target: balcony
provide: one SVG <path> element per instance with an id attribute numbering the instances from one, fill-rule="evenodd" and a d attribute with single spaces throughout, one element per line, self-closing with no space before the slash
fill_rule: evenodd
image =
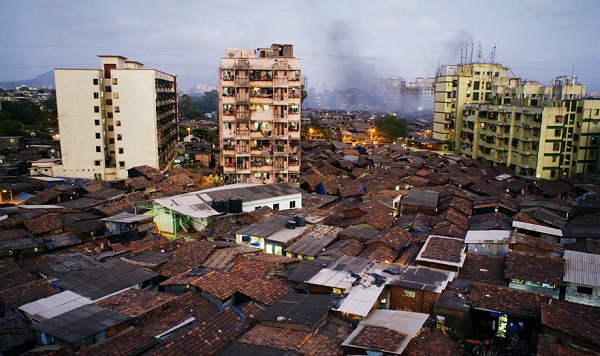
<path id="1" fill-rule="evenodd" d="M 248 129 L 236 129 L 235 133 L 236 133 L 237 136 L 249 136 L 250 134 L 250 130 Z"/>
<path id="2" fill-rule="evenodd" d="M 249 154 L 250 152 L 250 146 L 244 145 L 238 145 L 236 148 L 236 153 L 239 154 Z"/>
<path id="3" fill-rule="evenodd" d="M 250 100 L 248 93 L 239 93 L 235 96 L 235 100 L 236 104 L 241 105 L 248 105 L 249 103 L 249 98 Z"/>
<path id="4" fill-rule="evenodd" d="M 250 64 L 249 60 L 245 59 L 239 59 L 235 61 L 234 66 L 235 69 L 248 70 L 250 66 Z"/>
<path id="5" fill-rule="evenodd" d="M 272 146 L 251 146 L 250 148 L 251 154 L 255 155 L 259 155 L 263 156 L 268 154 L 269 156 L 271 153 Z"/>
<path id="6" fill-rule="evenodd" d="M 286 155 L 288 152 L 288 150 L 287 150 L 285 145 L 275 145 L 274 155 L 279 156 Z"/>
<path id="7" fill-rule="evenodd" d="M 250 132 L 250 137 L 253 138 L 270 138 L 272 135 L 272 131 L 270 130 L 255 130 L 251 129 Z"/>

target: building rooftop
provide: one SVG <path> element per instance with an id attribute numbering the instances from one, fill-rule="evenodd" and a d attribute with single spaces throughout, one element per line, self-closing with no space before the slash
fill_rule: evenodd
<path id="1" fill-rule="evenodd" d="M 373 310 L 368 316 L 359 323 L 357 327 L 346 339 L 342 344 L 343 346 L 378 351 L 395 354 L 401 354 L 414 336 L 418 334 L 421 328 L 429 316 L 428 314 L 389 310 Z"/>
<path id="2" fill-rule="evenodd" d="M 567 250 L 564 253 L 564 258 L 565 262 L 564 267 L 564 282 L 572 283 L 596 287 L 600 287 L 600 255 L 575 251 Z"/>
<path id="3" fill-rule="evenodd" d="M 515 242 L 514 233 L 512 230 L 471 230 L 466 233 L 465 242 L 467 244 L 507 244 Z"/>
<path id="4" fill-rule="evenodd" d="M 310 325 L 314 325 L 324 317 L 335 303 L 338 296 L 321 294 L 306 294 L 290 293 L 277 301 L 271 307 L 261 314 L 259 320 L 265 321 L 290 323 Z"/>
<path id="5" fill-rule="evenodd" d="M 19 309 L 26 313 L 31 318 L 39 322 L 44 320 L 49 319 L 93 302 L 89 299 L 71 291 L 66 291 L 23 305 Z"/>
<path id="6" fill-rule="evenodd" d="M 466 257 L 465 250 L 466 247 L 462 239 L 436 235 L 430 235 L 416 258 L 417 261 L 431 262 L 456 267 L 462 267 L 463 264 Z"/>
<path id="7" fill-rule="evenodd" d="M 423 267 L 408 266 L 390 280 L 389 284 L 391 285 L 404 287 L 413 289 L 429 291 L 436 293 L 441 293 L 454 278 L 455 274 L 454 272 L 445 271 Z"/>
<path id="8" fill-rule="evenodd" d="M 39 323 L 32 325 L 32 328 L 36 330 L 64 341 L 68 343 L 75 343 L 93 336 L 114 326 L 130 320 L 128 316 L 109 310 L 94 306 L 85 305 L 78 308 Z"/>

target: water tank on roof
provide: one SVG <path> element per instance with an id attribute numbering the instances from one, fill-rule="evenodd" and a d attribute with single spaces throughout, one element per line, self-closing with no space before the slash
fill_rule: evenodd
<path id="1" fill-rule="evenodd" d="M 243 199 L 240 197 L 233 197 L 229 198 L 229 212 L 232 213 L 242 213 L 243 211 Z"/>
<path id="2" fill-rule="evenodd" d="M 288 220 L 286 226 L 289 229 L 295 229 L 296 225 L 296 221 L 294 220 Z"/>
<path id="3" fill-rule="evenodd" d="M 305 226 L 305 216 L 301 214 L 299 214 L 295 216 L 294 219 L 296 223 L 296 226 L 301 227 Z"/>
<path id="4" fill-rule="evenodd" d="M 228 201 L 229 200 L 220 198 L 212 201 L 211 206 L 214 210 L 220 213 L 227 213 L 228 211 Z"/>

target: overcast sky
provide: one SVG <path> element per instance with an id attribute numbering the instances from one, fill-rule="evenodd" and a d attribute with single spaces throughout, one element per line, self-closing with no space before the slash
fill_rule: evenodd
<path id="1" fill-rule="evenodd" d="M 554 1 L 532 0 L 506 1 L 399 1 L 329 1 L 278 0 L 274 1 L 233 1 L 223 0 L 201 1 L 124 1 L 0 0 L 0 21 L 2 28 L 0 43 L 0 81 L 28 79 L 56 67 L 99 67 L 97 54 L 120 54 L 164 71 L 177 74 L 185 85 L 198 82 L 216 85 L 219 61 L 226 48 L 249 48 L 266 47 L 273 43 L 292 43 L 296 56 L 302 59 L 303 74 L 308 76 L 310 87 L 342 88 L 361 85 L 367 80 L 384 76 L 403 77 L 409 82 L 417 76 L 434 76 L 438 63 L 455 64 L 460 60 L 460 43 L 475 43 L 473 57 L 477 59 L 477 44 L 481 43 L 483 56 L 487 58 L 492 43 L 497 44 L 496 57 L 498 62 L 510 67 L 516 76 L 548 83 L 557 75 L 571 74 L 572 68 L 589 91 L 600 91 L 600 1 Z"/>

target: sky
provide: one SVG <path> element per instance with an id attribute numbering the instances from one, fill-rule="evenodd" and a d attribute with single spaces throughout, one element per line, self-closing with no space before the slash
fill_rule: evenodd
<path id="1" fill-rule="evenodd" d="M 217 70 L 225 48 L 248 48 L 269 47 L 273 42 L 294 44 L 294 54 L 302 60 L 302 72 L 308 77 L 309 87 L 332 88 L 364 87 L 367 83 L 380 77 L 404 77 L 408 82 L 419 76 L 434 76 L 438 64 L 456 64 L 460 61 L 461 44 L 473 45 L 473 58 L 477 60 L 478 44 L 481 44 L 483 59 L 488 57 L 492 44 L 496 44 L 496 61 L 510 68 L 515 76 L 548 84 L 558 75 L 570 75 L 573 70 L 588 91 L 600 91 L 600 1 L 547 1 L 539 0 L 493 1 L 351 0 L 238 1 L 228 0 L 197 1 L 113 0 L 96 1 L 32 0 L 0 0 L 0 21 L 2 28 L 0 42 L 0 81 L 29 79 L 55 68 L 99 68 L 98 54 L 119 54 L 166 72 L 177 74 L 184 87 L 199 83 L 217 85 Z"/>

